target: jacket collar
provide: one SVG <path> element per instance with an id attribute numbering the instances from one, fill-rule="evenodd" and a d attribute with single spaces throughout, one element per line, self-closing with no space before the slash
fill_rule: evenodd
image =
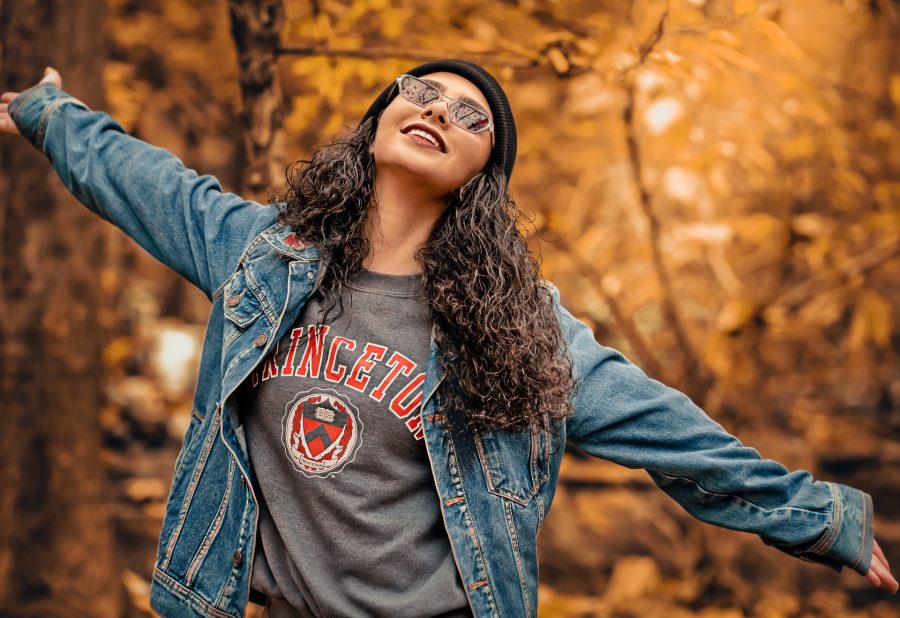
<path id="1" fill-rule="evenodd" d="M 268 243 L 277 251 L 282 254 L 295 260 L 308 261 L 319 260 L 321 256 L 318 249 L 314 245 L 306 243 L 300 239 L 298 235 L 288 226 L 282 223 L 276 223 L 262 232 L 263 239 Z"/>

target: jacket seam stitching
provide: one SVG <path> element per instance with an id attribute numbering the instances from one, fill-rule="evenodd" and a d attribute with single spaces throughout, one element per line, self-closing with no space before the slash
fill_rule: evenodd
<path id="1" fill-rule="evenodd" d="M 217 609 L 205 600 L 197 593 L 187 588 L 156 566 L 154 569 L 154 578 L 173 594 L 181 598 L 186 601 L 194 603 L 204 610 L 219 618 L 235 618 L 233 614 Z"/>
<path id="2" fill-rule="evenodd" d="M 205 468 L 214 440 L 217 426 L 216 423 L 221 422 L 219 414 L 213 417 L 213 424 L 206 437 L 206 441 L 200 454 L 197 465 L 191 478 L 179 515 L 178 523 L 173 531 L 167 548 L 165 557 L 163 562 L 160 566 L 167 569 L 177 541 L 184 526 L 194 493 Z"/>
<path id="3" fill-rule="evenodd" d="M 863 517 L 862 526 L 860 530 L 860 548 L 856 560 L 851 568 L 855 570 L 864 559 L 866 532 L 868 528 L 868 518 L 869 514 L 865 498 L 863 500 Z"/>
<path id="4" fill-rule="evenodd" d="M 195 557 L 192 561 L 185 576 L 185 580 L 186 584 L 190 585 L 197 571 L 204 561 L 212 545 L 215 541 L 220 531 L 230 500 L 235 470 L 235 463 L 233 458 L 229 458 L 228 481 L 226 485 L 225 491 L 216 514 L 207 531 Z"/>
<path id="5" fill-rule="evenodd" d="M 488 492 L 504 499 L 511 500 L 523 505 L 527 504 L 534 495 L 530 493 L 527 498 L 514 494 L 512 491 L 499 489 L 493 478 L 493 469 L 488 460 L 486 450 L 480 430 L 473 431 L 473 441 L 476 448 L 476 452 L 486 480 Z M 533 474 L 533 468 L 531 464 L 532 455 L 529 452 L 529 474 Z"/>
<path id="6" fill-rule="evenodd" d="M 250 497 L 250 493 L 245 487 L 245 503 L 238 535 L 238 550 L 243 551 L 246 537 L 247 523 L 249 522 L 248 509 L 251 503 Z M 217 606 L 222 605 L 226 599 L 231 600 L 232 593 L 226 594 L 230 587 L 233 594 L 236 581 L 236 574 L 239 567 L 232 566 L 231 572 L 227 581 L 216 601 Z M 243 472 L 238 468 L 238 473 L 243 477 Z M 252 562 L 251 560 L 250 569 L 252 574 Z M 232 454 L 232 459 L 237 456 Z"/>
<path id="7" fill-rule="evenodd" d="M 661 476 L 670 479 L 675 479 L 685 481 L 693 485 L 698 489 L 705 494 L 715 496 L 737 500 L 745 504 L 765 512 L 770 513 L 781 511 L 793 511 L 807 513 L 815 515 L 829 519 L 828 515 L 818 511 L 793 507 L 782 507 L 771 509 L 760 506 L 738 495 L 712 491 L 706 489 L 696 481 L 688 477 L 676 475 L 668 475 L 662 472 L 654 471 Z"/>
<path id="8" fill-rule="evenodd" d="M 490 580 L 490 574 L 484 559 L 482 542 L 475 527 L 471 517 L 470 510 L 466 509 L 463 514 L 469 533 L 475 542 L 476 555 L 485 576 Z M 458 458 L 456 452 L 455 442 L 452 432 L 447 432 L 448 446 L 453 458 L 457 461 L 457 469 L 458 467 Z M 493 614 L 497 615 L 496 599 L 494 598 L 493 585 L 488 584 L 489 606 Z M 457 477 L 460 488 L 468 504 L 468 497 L 462 475 L 460 473 Z"/>
<path id="9" fill-rule="evenodd" d="M 85 109 L 88 109 L 86 105 L 72 96 L 66 96 L 52 102 L 43 110 L 39 119 L 35 137 L 35 145 L 43 152 L 47 154 L 43 147 L 45 138 L 46 130 L 50 120 L 64 103 L 73 103 Z"/>
<path id="10" fill-rule="evenodd" d="M 244 268 L 244 274 L 247 287 L 253 294 L 256 299 L 259 303 L 262 311 L 270 321 L 274 324 L 277 320 L 277 315 L 270 305 L 266 296 L 263 292 L 252 273 L 251 269 L 247 268 L 245 263 Z M 256 317 L 249 321 L 255 321 Z"/>
<path id="11" fill-rule="evenodd" d="M 503 501 L 504 513 L 510 538 L 512 548 L 517 570 L 526 612 L 529 617 L 532 613 L 530 596 L 528 592 L 528 587 L 519 549 L 518 539 L 512 513 L 512 504 L 508 501 Z"/>

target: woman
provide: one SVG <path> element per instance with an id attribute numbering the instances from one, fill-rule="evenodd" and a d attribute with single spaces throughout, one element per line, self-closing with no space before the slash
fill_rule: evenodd
<path id="1" fill-rule="evenodd" d="M 872 533 L 872 499 L 855 488 L 813 480 L 807 471 L 793 472 L 745 447 L 680 393 L 648 377 L 615 350 L 596 343 L 590 330 L 561 306 L 557 288 L 542 279 L 518 229 L 508 183 L 515 159 L 515 125 L 503 90 L 482 67 L 447 59 L 415 67 L 384 89 L 356 129 L 289 169 L 287 193 L 268 208 L 222 192 L 213 177 L 199 177 L 168 153 L 127 136 L 118 124 L 63 92 L 56 71 L 21 95 L 3 94 L 0 127 L 19 132 L 47 155 L 65 185 L 87 206 L 120 227 L 154 255 L 200 287 L 213 302 L 192 417 L 177 463 L 154 571 L 151 604 L 162 615 L 242 616 L 249 598 L 266 603 L 270 615 L 534 616 L 537 604 L 536 535 L 553 499 L 565 440 L 600 458 L 647 469 L 656 484 L 701 520 L 753 533 L 784 552 L 840 570 L 845 565 L 895 592 L 898 586 Z"/>

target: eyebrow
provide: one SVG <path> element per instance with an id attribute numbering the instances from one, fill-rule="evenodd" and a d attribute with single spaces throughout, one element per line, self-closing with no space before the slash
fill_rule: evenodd
<path id="1" fill-rule="evenodd" d="M 477 101 L 470 97 L 463 95 L 458 100 L 465 102 L 479 109 L 487 114 L 487 110 Z M 423 79 L 421 80 L 437 88 L 442 94 L 446 94 L 446 86 L 441 82 L 431 79 Z"/>

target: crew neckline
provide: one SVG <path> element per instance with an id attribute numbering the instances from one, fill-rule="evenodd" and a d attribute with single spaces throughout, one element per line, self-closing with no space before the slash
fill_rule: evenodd
<path id="1" fill-rule="evenodd" d="M 375 272 L 362 267 L 360 271 L 347 281 L 347 285 L 356 290 L 400 297 L 415 297 L 420 291 L 422 282 L 423 272 L 405 275 L 391 274 Z"/>

